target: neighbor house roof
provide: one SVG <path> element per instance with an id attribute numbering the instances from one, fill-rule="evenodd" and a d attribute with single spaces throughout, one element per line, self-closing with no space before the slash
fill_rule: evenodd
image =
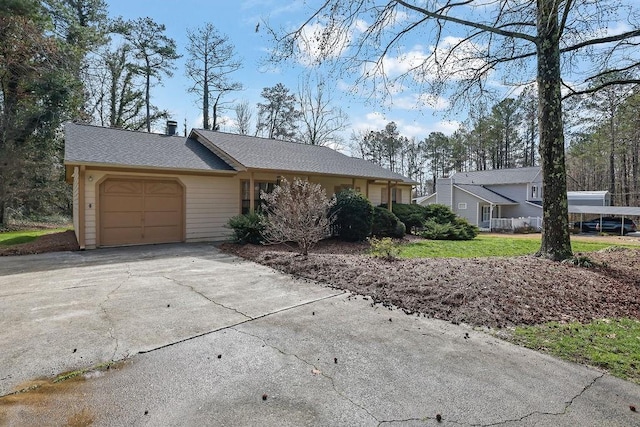
<path id="1" fill-rule="evenodd" d="M 606 191 L 568 191 L 567 194 L 568 199 L 573 199 L 594 200 L 602 200 L 606 198 L 609 192 L 605 190 Z"/>
<path id="2" fill-rule="evenodd" d="M 65 123 L 65 164 L 87 164 L 131 167 L 173 169 L 201 171 L 233 171 L 233 168 L 197 141 L 183 136 L 171 136 L 81 124 Z"/>
<path id="3" fill-rule="evenodd" d="M 541 171 L 540 167 L 530 167 L 507 169 L 499 169 L 479 171 L 469 172 L 457 172 L 452 175 L 453 181 L 456 184 L 494 185 L 507 184 L 528 183 L 536 181 Z"/>
<path id="4" fill-rule="evenodd" d="M 476 185 L 456 184 L 455 187 L 459 188 L 487 202 L 498 205 L 511 205 L 518 204 L 518 202 L 505 197 L 490 190 L 480 185 Z"/>
<path id="5" fill-rule="evenodd" d="M 414 184 L 415 182 L 399 174 L 390 171 L 366 160 L 347 156 L 328 147 L 304 144 L 207 130 L 196 129 L 192 131 L 192 136 L 200 136 L 211 143 L 213 151 L 224 159 L 242 166 L 247 169 L 259 169 L 279 171 L 298 172 L 314 174 L 348 176 L 397 181 Z"/>

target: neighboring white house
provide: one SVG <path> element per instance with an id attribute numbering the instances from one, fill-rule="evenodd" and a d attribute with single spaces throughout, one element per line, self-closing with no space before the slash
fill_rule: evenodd
<path id="1" fill-rule="evenodd" d="M 526 227 L 541 228 L 543 191 L 541 167 L 526 167 L 524 168 L 502 169 L 468 172 L 457 172 L 446 178 L 439 178 L 436 183 L 436 193 L 415 199 L 416 204 L 427 205 L 435 203 L 447 205 L 459 216 L 465 218 L 482 229 L 511 228 Z M 576 191 L 568 193 L 570 205 L 610 206 L 610 194 L 605 191 L 595 191 L 585 192 Z"/>

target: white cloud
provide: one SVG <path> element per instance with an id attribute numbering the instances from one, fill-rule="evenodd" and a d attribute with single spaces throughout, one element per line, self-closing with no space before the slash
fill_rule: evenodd
<path id="1" fill-rule="evenodd" d="M 382 130 L 391 121 L 395 122 L 401 135 L 419 140 L 426 138 L 431 132 L 441 132 L 449 136 L 460 127 L 461 122 L 454 120 L 443 120 L 435 122 L 422 122 L 415 120 L 408 122 L 401 118 L 394 118 L 388 117 L 384 114 L 376 111 L 367 114 L 363 117 L 352 120 L 352 129 L 357 132 L 365 132 Z"/>
<path id="2" fill-rule="evenodd" d="M 414 94 L 392 97 L 387 98 L 387 106 L 400 109 L 411 110 L 420 109 L 425 106 L 429 107 L 430 109 L 438 111 L 445 110 L 450 107 L 449 101 L 443 97 L 425 93 L 421 94 Z"/>
<path id="3" fill-rule="evenodd" d="M 471 77 L 473 70 L 483 68 L 487 64 L 481 57 L 484 47 L 469 41 L 465 41 L 461 38 L 448 36 L 444 38 L 438 47 L 434 46 L 425 47 L 421 45 L 416 45 L 406 52 L 395 56 L 387 55 L 382 59 L 381 70 L 374 70 L 372 65 L 367 66 L 365 73 L 383 72 L 387 78 L 392 78 L 407 74 L 411 76 L 416 82 L 423 82 L 432 81 L 437 76 L 444 75 L 450 80 L 460 80 Z"/>

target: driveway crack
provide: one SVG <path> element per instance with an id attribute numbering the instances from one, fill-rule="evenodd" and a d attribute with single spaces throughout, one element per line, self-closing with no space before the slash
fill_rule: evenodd
<path id="1" fill-rule="evenodd" d="M 99 305 L 99 306 L 110 325 L 108 332 L 110 337 L 115 343 L 114 350 L 111 357 L 111 360 L 114 361 L 116 357 L 119 347 L 119 341 L 117 336 L 115 333 L 115 323 L 109 313 L 107 309 L 104 305 L 110 300 L 111 296 L 119 290 L 126 281 L 130 280 L 133 275 L 132 274 L 129 266 L 127 263 L 126 268 L 127 278 L 121 282 L 107 294 L 105 298 Z"/>
<path id="2" fill-rule="evenodd" d="M 276 346 L 269 343 L 263 337 L 244 331 L 239 330 L 234 327 L 231 327 L 234 331 L 260 340 L 267 346 L 275 350 L 283 355 L 293 357 L 312 368 L 316 372 L 324 378 L 328 379 L 334 391 L 341 397 L 356 407 L 360 409 L 380 424 L 380 421 L 364 406 L 356 402 L 337 388 L 334 378 L 322 371 L 314 364 L 306 360 L 294 353 L 289 353 Z"/>
<path id="3" fill-rule="evenodd" d="M 205 294 L 197 290 L 191 285 L 184 284 L 173 278 L 166 276 L 161 276 L 164 278 L 180 286 L 185 287 L 189 289 L 196 294 L 207 300 L 212 303 L 225 309 L 236 312 L 236 313 L 241 315 L 247 319 L 254 320 L 254 318 L 232 307 L 227 306 L 212 299 Z"/>
<path id="4" fill-rule="evenodd" d="M 496 426 L 508 423 L 523 421 L 529 417 L 536 415 L 541 415 L 560 416 L 565 415 L 574 402 L 579 398 L 588 390 L 600 379 L 604 377 L 605 373 L 601 373 L 584 386 L 582 390 L 570 399 L 569 401 L 565 402 L 565 406 L 562 411 L 558 412 L 548 412 L 534 411 L 523 416 L 519 418 L 514 419 L 504 420 L 499 422 L 488 424 L 471 424 L 471 426 L 478 427 L 485 427 Z"/>

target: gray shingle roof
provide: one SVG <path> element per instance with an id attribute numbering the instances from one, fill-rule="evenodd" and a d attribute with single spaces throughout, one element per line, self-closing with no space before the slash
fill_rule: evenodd
<path id="1" fill-rule="evenodd" d="M 116 129 L 83 124 L 67 123 L 65 127 L 65 164 L 89 164 L 202 171 L 235 171 L 233 165 L 239 163 L 240 168 L 295 172 L 398 181 L 412 184 L 414 182 L 405 177 L 362 159 L 352 158 L 329 148 L 247 136 L 202 130 L 193 130 L 190 138 Z"/>
<path id="2" fill-rule="evenodd" d="M 452 175 L 455 184 L 497 185 L 502 184 L 527 183 L 534 182 L 540 171 L 540 167 L 531 167 L 507 169 L 499 169 L 479 171 L 469 172 L 458 172 Z"/>
<path id="3" fill-rule="evenodd" d="M 171 136 L 88 125 L 71 123 L 65 123 L 65 164 L 95 164 L 134 167 L 144 167 L 204 171 L 233 171 L 233 168 L 197 141 L 181 136 Z"/>
<path id="4" fill-rule="evenodd" d="M 480 185 L 456 184 L 456 188 L 457 187 L 470 193 L 488 202 L 499 205 L 511 205 L 518 204 L 517 202 L 501 195 L 484 187 Z"/>
<path id="5" fill-rule="evenodd" d="M 193 131 L 209 141 L 225 153 L 248 169 L 262 169 L 280 171 L 300 172 L 314 174 L 324 174 L 401 181 L 408 183 L 414 183 L 410 179 L 362 159 L 349 157 L 330 148 L 290 142 L 198 129 Z"/>

